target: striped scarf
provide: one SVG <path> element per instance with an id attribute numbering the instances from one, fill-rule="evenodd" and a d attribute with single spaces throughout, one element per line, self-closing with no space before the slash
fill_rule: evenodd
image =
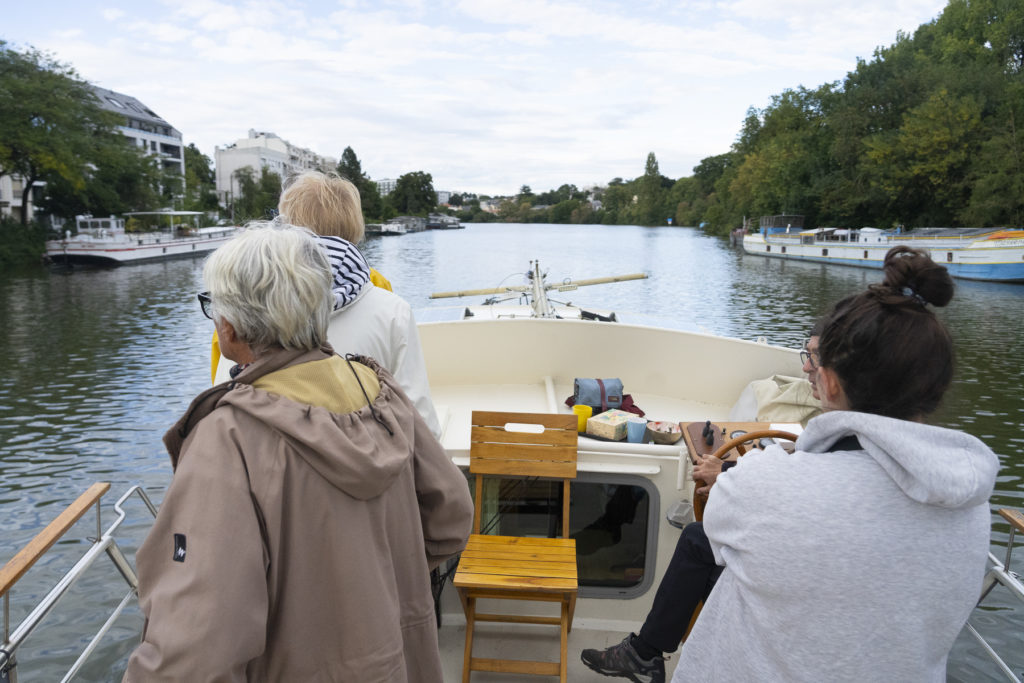
<path id="1" fill-rule="evenodd" d="M 363 256 L 353 244 L 339 237 L 317 235 L 317 240 L 324 249 L 331 267 L 333 276 L 332 292 L 335 300 L 334 310 L 338 310 L 355 300 L 364 287 L 370 280 L 370 269 Z"/>

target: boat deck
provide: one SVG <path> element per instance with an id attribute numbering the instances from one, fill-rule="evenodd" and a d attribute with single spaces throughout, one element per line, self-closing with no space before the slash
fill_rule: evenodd
<path id="1" fill-rule="evenodd" d="M 516 625 L 478 624 L 474 642 L 474 655 L 481 657 L 499 656 L 512 658 L 557 660 L 559 647 L 556 628 L 524 627 Z M 588 648 L 601 649 L 619 643 L 628 632 L 580 628 L 573 628 L 569 635 L 567 679 L 575 683 L 592 683 L 622 680 L 606 677 L 591 670 L 582 663 L 580 656 L 582 650 Z M 454 625 L 444 623 L 439 633 L 442 666 L 445 682 L 461 681 L 465 638 L 465 624 Z M 556 681 L 558 677 L 530 676 L 474 671 L 471 679 L 473 683 L 512 683 L 516 681 Z M 666 680 L 670 680 L 678 659 L 677 655 L 670 655 L 666 662 Z"/>

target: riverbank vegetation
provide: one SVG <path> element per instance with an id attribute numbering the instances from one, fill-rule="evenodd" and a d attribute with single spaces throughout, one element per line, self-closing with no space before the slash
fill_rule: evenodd
<path id="1" fill-rule="evenodd" d="M 762 110 L 750 110 L 730 152 L 703 160 L 691 178 L 679 180 L 673 189 L 679 200 L 674 213 L 685 225 L 706 219 L 718 233 L 739 226 L 743 217 L 777 213 L 804 213 L 807 225 L 866 226 L 1024 226 L 1024 4 L 1014 0 L 951 0 L 938 18 L 909 34 L 899 34 L 894 45 L 876 50 L 871 60 L 861 60 L 842 82 L 784 91 Z"/>

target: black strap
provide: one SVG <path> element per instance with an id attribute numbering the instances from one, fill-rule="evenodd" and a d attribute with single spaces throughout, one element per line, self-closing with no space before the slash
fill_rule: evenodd
<path id="1" fill-rule="evenodd" d="M 359 377 L 352 364 L 352 358 L 358 361 L 358 357 L 353 354 L 347 354 L 345 358 L 366 400 L 370 411 L 375 421 L 379 423 L 388 433 L 393 438 L 394 432 L 383 420 L 378 413 L 368 395 Z"/>
<path id="2" fill-rule="evenodd" d="M 862 447 L 859 441 L 855 435 L 846 435 L 835 442 L 824 452 L 849 451 L 862 450 Z"/>

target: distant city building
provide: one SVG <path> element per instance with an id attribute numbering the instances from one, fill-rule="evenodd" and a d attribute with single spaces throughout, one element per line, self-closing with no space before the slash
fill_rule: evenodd
<path id="1" fill-rule="evenodd" d="M 394 191 L 396 186 L 396 179 L 381 179 L 375 181 L 379 193 L 382 197 L 387 195 Z"/>
<path id="2" fill-rule="evenodd" d="M 497 213 L 498 210 L 502 201 L 502 198 L 494 198 L 480 201 L 480 210 L 490 213 Z"/>
<path id="3" fill-rule="evenodd" d="M 447 205 L 451 197 L 452 193 L 451 191 L 443 191 L 439 190 L 436 191 L 437 199 L 437 203 L 440 205 Z"/>
<path id="4" fill-rule="evenodd" d="M 119 115 L 125 119 L 122 125 L 118 126 L 118 130 L 149 155 L 156 156 L 165 170 L 172 171 L 183 177 L 185 172 L 184 160 L 183 137 L 181 133 L 143 103 L 131 96 L 96 86 L 91 86 L 102 108 Z"/>
<path id="5" fill-rule="evenodd" d="M 248 166 L 258 173 L 264 168 L 276 173 L 284 180 L 303 171 L 312 170 L 331 172 L 336 170 L 337 162 L 336 158 L 319 155 L 306 148 L 295 146 L 271 132 L 265 132 L 249 129 L 247 138 L 239 139 L 234 143 L 215 148 L 215 178 L 217 194 L 221 204 L 227 206 L 239 192 L 239 184 L 235 172 Z"/>

